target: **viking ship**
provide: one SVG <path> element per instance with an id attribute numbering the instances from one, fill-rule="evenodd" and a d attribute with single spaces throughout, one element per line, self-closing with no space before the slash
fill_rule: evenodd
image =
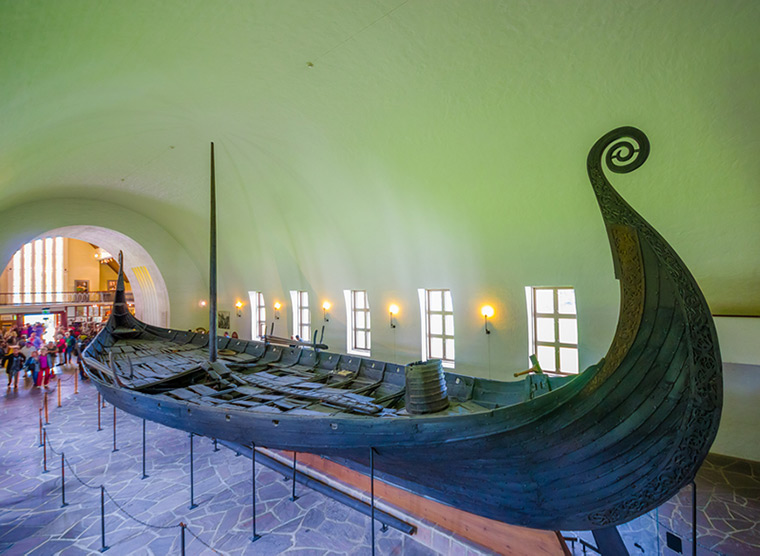
<path id="1" fill-rule="evenodd" d="M 319 454 L 364 470 L 372 457 L 379 477 L 411 491 L 474 514 L 517 525 L 550 530 L 599 530 L 624 523 L 662 504 L 693 479 L 717 433 L 722 403 L 721 361 L 715 329 L 706 301 L 688 269 L 667 242 L 613 189 L 604 172 L 627 173 L 641 166 L 649 155 L 649 142 L 643 131 L 626 126 L 607 133 L 593 145 L 587 159 L 588 173 L 609 238 L 615 271 L 622 290 L 617 329 L 607 355 L 575 376 L 549 376 L 536 367 L 521 380 L 497 381 L 442 370 L 436 360 L 403 365 L 332 352 L 316 342 L 251 341 L 218 337 L 213 327 L 208 334 L 162 328 L 141 322 L 127 311 L 122 271 L 109 321 L 82 354 L 86 372 L 109 403 L 136 416 L 185 431 L 239 444 Z"/>

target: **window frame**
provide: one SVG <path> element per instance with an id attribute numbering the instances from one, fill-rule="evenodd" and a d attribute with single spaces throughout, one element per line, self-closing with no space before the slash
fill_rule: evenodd
<path id="1" fill-rule="evenodd" d="M 440 359 L 445 368 L 455 368 L 455 331 L 453 298 L 450 289 L 422 289 L 418 290 L 420 302 L 422 329 L 422 360 Z M 440 310 L 431 309 L 431 295 L 440 295 Z M 439 356 L 434 351 L 433 345 L 434 339 L 440 339 L 442 352 Z M 433 333 L 434 321 L 439 318 L 441 333 Z M 451 316 L 451 331 L 447 325 L 447 316 Z M 446 309 L 449 304 L 451 309 Z"/>
<path id="2" fill-rule="evenodd" d="M 252 309 L 253 309 L 251 314 L 252 336 L 255 339 L 263 339 L 267 332 L 266 311 L 266 306 L 263 292 L 259 291 L 249 291 L 249 297 Z"/>
<path id="3" fill-rule="evenodd" d="M 531 355 L 535 354 L 538 358 L 538 347 L 547 347 L 554 350 L 554 370 L 542 369 L 546 372 L 561 375 L 574 375 L 580 373 L 579 358 L 577 300 L 573 286 L 527 286 L 526 291 L 526 297 L 528 306 L 529 326 L 529 351 Z M 560 338 L 560 324 L 562 320 L 567 321 L 571 320 L 575 322 L 576 338 L 576 343 L 562 342 Z M 538 340 L 538 319 L 552 319 L 554 334 L 554 341 Z M 572 291 L 575 309 L 575 313 L 559 313 L 559 291 Z M 552 291 L 553 312 L 538 312 L 537 307 L 537 291 Z M 575 370 L 563 370 L 561 363 L 561 348 L 575 350 Z"/>
<path id="4" fill-rule="evenodd" d="M 293 315 L 293 337 L 298 336 L 302 342 L 311 342 L 311 313 L 309 307 L 309 292 L 304 290 L 290 290 Z M 303 319 L 304 313 L 308 319 Z"/>
<path id="5" fill-rule="evenodd" d="M 344 290 L 344 297 L 346 302 L 347 316 L 347 353 L 362 356 L 369 356 L 371 353 L 371 313 L 367 290 Z M 357 327 L 357 315 L 364 312 L 364 327 Z M 363 294 L 364 307 L 358 307 L 357 298 L 357 294 Z M 359 336 L 364 335 L 364 347 L 358 347 L 359 343 Z"/>

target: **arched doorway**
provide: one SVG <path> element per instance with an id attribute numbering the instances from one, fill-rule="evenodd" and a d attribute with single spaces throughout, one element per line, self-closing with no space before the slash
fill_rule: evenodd
<path id="1" fill-rule="evenodd" d="M 131 284 L 134 297 L 136 317 L 147 323 L 168 328 L 170 320 L 169 296 L 163 276 L 149 253 L 137 241 L 119 232 L 98 226 L 75 225 L 51 229 L 33 239 L 55 236 L 61 236 L 85 241 L 98 246 L 115 255 L 122 251 L 124 256 L 125 273 Z"/>

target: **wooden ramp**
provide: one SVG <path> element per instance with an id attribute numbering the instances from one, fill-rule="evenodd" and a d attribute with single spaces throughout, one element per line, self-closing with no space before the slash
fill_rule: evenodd
<path id="1" fill-rule="evenodd" d="M 375 496 L 377 500 L 391 505 L 417 520 L 423 520 L 447 530 L 462 538 L 467 539 L 499 554 L 514 556 L 535 556 L 546 555 L 569 556 L 569 551 L 559 532 L 526 528 L 507 524 L 471 514 L 414 494 L 386 483 L 376 477 L 375 482 Z M 331 461 L 321 456 L 299 452 L 297 456 L 298 470 L 310 475 L 309 471 L 314 471 L 352 489 L 360 490 L 369 496 L 370 480 L 368 476 Z M 432 543 L 430 538 L 431 530 L 420 526 L 417 535 L 420 541 L 432 548 Z M 283 463 L 289 460 L 292 468 L 293 452 L 264 450 L 268 453 L 281 456 Z"/>

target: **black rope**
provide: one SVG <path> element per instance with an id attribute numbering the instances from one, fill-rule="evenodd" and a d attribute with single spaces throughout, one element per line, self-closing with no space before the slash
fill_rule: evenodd
<path id="1" fill-rule="evenodd" d="M 90 485 L 83 481 L 76 473 L 71 463 L 65 455 L 64 457 L 64 461 L 66 465 L 77 480 L 83 485 L 88 488 L 97 490 L 101 487 Z M 60 456 L 62 452 L 59 452 L 54 449 L 50 440 L 50 436 L 47 434 L 47 440 L 48 446 L 52 452 Z M 43 430 L 47 431 L 47 427 Z"/>
<path id="2" fill-rule="evenodd" d="M 220 552 L 216 550 L 205 542 L 199 537 L 190 530 L 188 526 L 186 526 L 186 530 L 196 539 L 202 544 L 217 554 L 221 556 L 223 556 L 224 555 Z"/>
<path id="3" fill-rule="evenodd" d="M 171 529 L 176 527 L 180 527 L 180 525 L 176 524 L 166 526 L 154 525 L 148 523 L 137 518 L 130 513 L 113 498 L 106 488 L 105 493 L 108 497 L 117 507 L 120 510 L 130 518 L 135 521 L 147 527 L 157 529 Z"/>
<path id="4" fill-rule="evenodd" d="M 99 490 L 99 486 L 90 485 L 83 481 L 75 472 L 73 467 L 66 457 L 64 455 L 64 460 L 67 466 L 73 475 L 77 480 L 80 483 L 87 488 L 97 490 Z"/>
<path id="5" fill-rule="evenodd" d="M 61 455 L 61 453 L 57 451 L 53 448 L 52 442 L 50 441 L 50 437 L 48 433 L 47 438 L 47 444 L 50 450 L 57 455 Z M 47 432 L 47 428 L 43 426 L 43 430 Z"/>

